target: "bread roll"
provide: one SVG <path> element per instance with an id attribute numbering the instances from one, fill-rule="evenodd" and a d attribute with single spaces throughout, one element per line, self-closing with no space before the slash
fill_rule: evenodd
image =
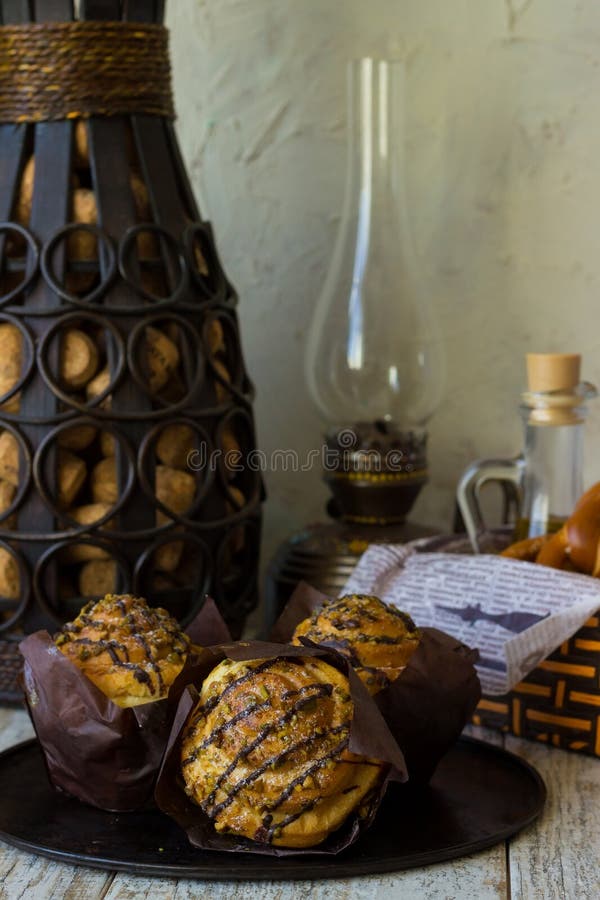
<path id="1" fill-rule="evenodd" d="M 77 169 L 85 169 L 89 168 L 90 161 L 89 157 L 88 134 L 87 124 L 85 120 L 81 119 L 76 121 L 74 129 L 74 164 Z"/>
<path id="2" fill-rule="evenodd" d="M 197 270 L 200 275 L 205 277 L 209 275 L 209 270 L 204 255 L 197 242 L 196 242 L 194 246 L 194 258 Z"/>
<path id="3" fill-rule="evenodd" d="M 6 481 L 2 478 L 0 478 L 0 515 L 6 512 L 15 498 L 17 491 L 16 487 L 8 481 Z M 6 528 L 6 522 L 2 522 L 1 528 Z"/>
<path id="4" fill-rule="evenodd" d="M 175 513 L 181 515 L 188 511 L 194 500 L 196 485 L 194 477 L 188 473 L 162 465 L 156 466 L 155 485 L 157 499 Z M 183 541 L 174 541 L 163 544 L 157 548 L 153 555 L 154 568 L 164 572 L 173 572 L 179 564 L 183 550 Z M 172 520 L 160 510 L 156 510 L 156 525 L 163 525 L 168 523 Z"/>
<path id="5" fill-rule="evenodd" d="M 27 227 L 30 221 L 35 173 L 35 161 L 33 156 L 30 156 L 23 169 L 15 213 L 16 221 L 21 225 Z"/>
<path id="6" fill-rule="evenodd" d="M 407 614 L 371 595 L 352 594 L 344 596 L 329 603 L 299 624 L 294 633 L 292 643 L 300 644 L 299 638 L 303 636 L 318 644 L 329 645 L 348 658 L 371 694 L 375 694 L 399 676 L 420 642 L 420 632 Z"/>
<path id="7" fill-rule="evenodd" d="M 21 178 L 15 211 L 15 219 L 21 225 L 27 227 L 30 222 L 35 176 L 35 159 L 32 154 L 28 159 L 23 169 Z M 72 187 L 77 187 L 80 181 L 74 174 L 71 178 L 71 183 Z"/>
<path id="8" fill-rule="evenodd" d="M 165 386 L 159 392 L 160 397 L 163 401 L 174 404 L 179 402 L 188 393 L 188 389 L 185 383 L 181 377 L 177 369 L 171 376 Z"/>
<path id="9" fill-rule="evenodd" d="M 96 235 L 91 231 L 75 229 L 67 235 L 66 243 L 67 261 L 96 261 L 98 257 L 98 241 Z M 72 199 L 72 222 L 80 224 L 97 225 L 97 206 L 94 192 L 90 189 L 77 187 L 73 190 Z M 65 279 L 66 290 L 75 294 L 86 294 L 93 288 L 96 277 L 95 271 L 85 272 L 67 271 Z"/>
<path id="10" fill-rule="evenodd" d="M 67 236 L 67 257 L 72 260 L 97 260 L 97 237 L 91 232 L 80 230 L 75 230 Z M 82 224 L 97 225 L 97 206 L 94 191 L 87 188 L 76 188 L 73 192 L 73 221 Z M 83 278 L 90 279 L 89 273 L 83 273 Z"/>
<path id="11" fill-rule="evenodd" d="M 85 481 L 87 473 L 87 469 L 84 461 L 78 456 L 63 448 L 58 449 L 58 494 L 57 499 L 58 505 L 62 508 L 70 507 L 81 489 Z"/>
<path id="12" fill-rule="evenodd" d="M 574 571 L 600 578 L 600 481 L 586 491 L 579 499 L 574 510 L 565 523 L 557 532 L 521 541 L 511 545 L 503 551 L 502 555 L 513 558 L 537 563 L 566 571 Z"/>
<path id="13" fill-rule="evenodd" d="M 69 328 L 61 335 L 60 350 L 60 372 L 62 381 L 70 387 L 76 389 L 83 387 L 91 380 L 97 371 L 99 359 L 97 349 L 94 343 L 86 333 L 76 328 Z"/>
<path id="14" fill-rule="evenodd" d="M 158 437 L 156 444 L 156 454 L 159 460 L 167 466 L 184 470 L 188 468 L 189 457 L 195 446 L 195 431 L 189 426 L 181 422 L 164 427 Z"/>
<path id="15" fill-rule="evenodd" d="M 114 560 L 110 559 L 95 559 L 84 563 L 81 568 L 78 581 L 80 594 L 83 596 L 104 596 L 105 594 L 114 592 L 116 586 L 117 574 L 117 566 Z"/>
<path id="16" fill-rule="evenodd" d="M 88 130 L 86 119 L 78 119 L 75 124 L 74 133 L 74 164 L 77 169 L 89 169 L 90 165 Z M 126 132 L 126 144 L 127 158 L 130 163 L 133 163 L 135 159 L 135 152 L 132 134 L 129 127 Z"/>
<path id="17" fill-rule="evenodd" d="M 19 328 L 9 322 L 0 322 L 0 396 L 4 395 L 17 384 L 21 376 L 23 361 L 23 338 Z M 20 405 L 20 391 L 0 406 L 0 410 L 11 413 L 18 413 Z"/>
<path id="18" fill-rule="evenodd" d="M 140 175 L 136 172 L 132 172 L 130 178 L 130 183 L 133 196 L 136 216 L 138 222 L 147 222 L 151 221 L 151 213 L 148 192 L 145 184 Z"/>
<path id="19" fill-rule="evenodd" d="M 153 566 L 156 571 L 166 573 L 171 573 L 178 569 L 182 556 L 184 545 L 182 541 L 172 541 L 160 545 L 155 551 L 153 555 Z M 169 520 L 160 513 L 157 513 L 157 524 L 163 524 Z"/>
<path id="20" fill-rule="evenodd" d="M 227 832 L 259 842 L 288 847 L 317 847 L 359 807 L 366 796 L 376 789 L 386 770 L 381 763 L 353 754 L 348 749 L 353 704 L 346 676 L 320 658 L 278 659 L 244 662 L 222 661 L 203 682 L 199 700 L 184 729 L 181 747 L 181 770 L 188 796 L 210 817 L 217 832 Z"/>
<path id="21" fill-rule="evenodd" d="M 110 503 L 96 502 L 89 504 L 85 504 L 81 506 L 69 509 L 68 514 L 80 525 L 92 525 L 104 517 L 112 508 Z M 109 521 L 106 526 L 112 526 Z"/>
<path id="22" fill-rule="evenodd" d="M 543 546 L 550 538 L 550 535 L 543 535 L 536 537 L 522 540 L 511 545 L 503 551 L 500 555 L 511 558 L 527 561 L 534 562 Z"/>
<path id="23" fill-rule="evenodd" d="M 225 350 L 224 330 L 221 321 L 217 318 L 210 319 L 205 327 L 205 336 L 208 346 L 209 354 L 215 355 Z"/>
<path id="24" fill-rule="evenodd" d="M 16 487 L 7 481 L 0 479 L 0 516 L 5 514 L 12 504 L 15 498 L 17 491 Z M 14 530 L 17 526 L 17 513 L 15 512 L 0 521 L 0 529 L 6 531 Z"/>
<path id="25" fill-rule="evenodd" d="M 175 344 L 160 330 L 152 326 L 147 326 L 144 330 L 143 353 L 143 364 L 148 376 L 149 391 L 156 394 L 167 383 L 179 364 L 179 352 Z"/>
<path id="26" fill-rule="evenodd" d="M 92 470 L 90 480 L 93 500 L 97 503 L 105 503 L 113 505 L 117 502 L 119 494 L 118 488 L 116 462 L 115 457 L 106 457 L 96 464 Z"/>
<path id="27" fill-rule="evenodd" d="M 176 514 L 182 515 L 189 509 L 193 502 L 195 496 L 196 486 L 195 478 L 189 473 L 163 465 L 157 465 L 155 476 L 155 485 L 157 499 Z"/>
<path id="28" fill-rule="evenodd" d="M 19 484 L 19 445 L 17 440 L 11 432 L 4 430 L 0 435 L 0 477 L 16 488 Z"/>
<path id="29" fill-rule="evenodd" d="M 66 563 L 84 562 L 90 560 L 106 560 L 110 558 L 110 554 L 103 548 L 95 545 L 80 543 L 71 543 L 61 551 L 61 560 Z M 69 509 L 68 514 L 80 525 L 88 525 L 92 526 L 111 510 L 111 504 L 105 503 L 92 503 Z M 99 528 L 101 532 L 102 527 L 113 528 L 115 524 L 114 520 L 110 520 Z"/>
<path id="30" fill-rule="evenodd" d="M 188 652 L 189 640 L 165 609 L 149 607 L 144 599 L 128 595 L 115 595 L 109 594 L 100 601 L 86 605 L 74 621 L 63 626 L 56 638 L 56 643 L 62 653 L 81 669 L 89 680 L 119 707 L 132 707 L 164 698 L 183 666 Z"/>
<path id="31" fill-rule="evenodd" d="M 105 430 L 100 433 L 100 445 L 103 456 L 107 457 L 114 456 L 116 452 L 116 440 L 114 436 L 111 432 Z"/>
<path id="32" fill-rule="evenodd" d="M 111 382 L 111 375 L 108 367 L 105 367 L 93 378 L 86 384 L 86 395 L 88 402 L 103 393 L 109 386 Z M 101 409 L 110 409 L 111 397 L 109 395 L 101 401 L 99 405 Z"/>
<path id="33" fill-rule="evenodd" d="M 0 547 L 0 597 L 13 600 L 18 599 L 20 592 L 20 577 L 18 565 L 14 557 L 6 550 Z"/>
<path id="34" fill-rule="evenodd" d="M 77 425 L 70 428 L 66 429 L 59 433 L 57 440 L 58 446 L 77 451 L 86 449 L 94 440 L 97 434 L 97 429 L 92 425 Z"/>
<path id="35" fill-rule="evenodd" d="M 151 223 L 153 219 L 151 211 L 148 191 L 144 182 L 138 173 L 132 172 L 130 178 L 130 184 L 133 196 L 136 219 L 138 223 Z M 158 241 L 154 232 L 146 231 L 140 231 L 136 239 L 138 256 L 143 259 L 155 259 L 158 255 Z M 155 293 L 152 285 L 148 290 Z"/>

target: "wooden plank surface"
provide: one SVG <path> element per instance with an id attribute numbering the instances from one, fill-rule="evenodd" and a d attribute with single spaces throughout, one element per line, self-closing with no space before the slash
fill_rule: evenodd
<path id="1" fill-rule="evenodd" d="M 513 900 L 597 900 L 600 896 L 600 867 L 597 862 L 600 852 L 600 761 L 578 754 L 550 748 L 545 745 L 507 736 L 505 740 L 505 748 L 523 757 L 536 767 L 546 782 L 548 797 L 543 815 L 535 824 L 511 842 L 509 856 L 510 879 Z"/>
<path id="2" fill-rule="evenodd" d="M 105 896 L 107 900 L 195 900 L 202 898 L 213 900 L 311 900 L 417 900 L 494 900 L 507 897 L 505 876 L 505 850 L 502 844 L 500 848 L 452 863 L 388 875 L 314 881 L 233 882 L 229 881 L 208 883 L 189 880 L 161 880 L 138 878 L 117 874 Z"/>

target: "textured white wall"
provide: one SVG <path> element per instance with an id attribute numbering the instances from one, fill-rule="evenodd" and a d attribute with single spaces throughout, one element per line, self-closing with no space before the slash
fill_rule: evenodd
<path id="1" fill-rule="evenodd" d="M 313 448 L 319 440 L 320 424 L 308 398 L 302 372 L 305 334 L 333 245 L 343 189 L 345 140 L 345 61 L 360 55 L 402 55 L 408 62 L 407 163 L 414 232 L 424 268 L 432 279 L 435 305 L 447 344 L 448 376 L 444 405 L 431 422 L 431 482 L 415 508 L 414 519 L 449 527 L 455 483 L 465 464 L 479 455 L 511 455 L 520 447 L 520 425 L 516 411 L 526 351 L 582 351 L 585 377 L 600 384 L 599 278 L 600 270 L 600 3 L 590 0 L 173 0 L 169 12 L 182 147 L 204 212 L 214 223 L 224 265 L 241 294 L 240 312 L 247 363 L 258 390 L 256 409 L 260 446 L 268 451 L 276 447 Z M 267 473 L 266 552 L 303 523 L 321 517 L 325 493 L 318 471 L 310 473 Z M 600 405 L 588 424 L 586 481 L 600 477 Z"/>

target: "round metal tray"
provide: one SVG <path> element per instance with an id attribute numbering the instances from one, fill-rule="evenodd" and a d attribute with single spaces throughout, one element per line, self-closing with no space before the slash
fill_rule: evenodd
<path id="1" fill-rule="evenodd" d="M 53 790 L 47 779 L 42 755 L 36 740 L 24 742 L 0 754 L 0 838 L 16 847 L 66 863 L 147 875 L 208 879 L 311 879 L 353 876 L 401 870 L 456 858 L 497 844 L 530 824 L 542 811 L 546 794 L 544 783 L 535 769 L 518 757 L 492 745 L 463 737 L 441 762 L 429 787 L 391 786 L 370 830 L 353 846 L 336 856 L 310 854 L 285 858 L 200 851 L 192 847 L 178 826 L 157 810 L 122 814 L 105 813 Z"/>

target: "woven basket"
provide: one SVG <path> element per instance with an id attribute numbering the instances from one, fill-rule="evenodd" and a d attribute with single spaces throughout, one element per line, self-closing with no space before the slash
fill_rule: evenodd
<path id="1" fill-rule="evenodd" d="M 483 696 L 472 719 L 475 725 L 482 725 L 564 749 L 600 756 L 600 613 L 593 617 L 569 640 L 565 642 L 509 693 L 501 696 Z M 467 537 L 436 537 L 421 543 L 419 549 L 424 552 L 470 553 L 471 549 Z M 497 553 L 510 543 L 510 529 L 499 530 L 486 536 L 481 543 L 483 552 Z"/>
<path id="2" fill-rule="evenodd" d="M 200 219 L 169 117 L 148 113 L 149 98 L 140 96 L 140 111 L 63 120 L 0 124 L 0 361 L 0 684 L 0 697 L 14 697 L 15 636 L 44 626 L 52 629 L 75 614 L 86 600 L 111 589 L 141 593 L 185 622 L 210 591 L 235 634 L 240 634 L 246 614 L 257 603 L 257 571 L 263 491 L 260 474 L 243 463 L 255 446 L 252 406 L 253 392 L 241 354 L 235 292 L 219 262 L 210 225 Z M 80 15 L 99 22 L 128 20 L 158 25 L 163 3 L 83 0 Z M 37 22 L 73 19 L 73 4 L 67 0 L 37 0 Z M 4 26 L 29 22 L 29 2 L 2 0 L 0 12 Z M 107 103 L 99 73 L 96 109 Z"/>

